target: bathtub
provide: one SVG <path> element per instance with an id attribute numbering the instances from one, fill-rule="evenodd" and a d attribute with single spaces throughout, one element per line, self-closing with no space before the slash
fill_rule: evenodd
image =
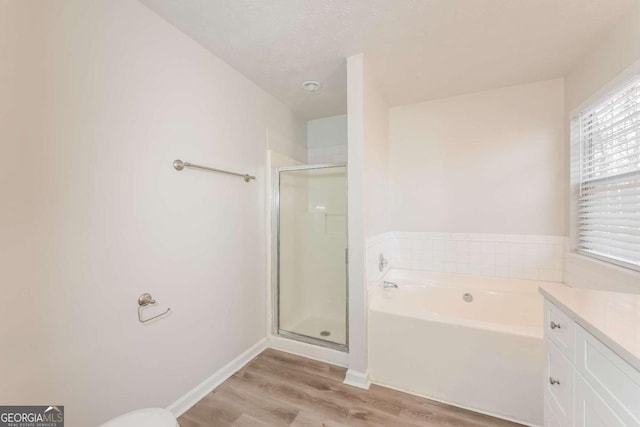
<path id="1" fill-rule="evenodd" d="M 543 400 L 543 298 L 538 292 L 539 281 L 510 279 L 391 269 L 382 280 L 398 283 L 398 288 L 382 289 L 382 281 L 369 289 L 369 369 L 371 381 L 381 385 L 483 413 L 529 425 L 542 425 Z"/>

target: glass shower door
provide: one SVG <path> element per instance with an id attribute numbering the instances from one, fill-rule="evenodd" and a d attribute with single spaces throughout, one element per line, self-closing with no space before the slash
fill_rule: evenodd
<path id="1" fill-rule="evenodd" d="M 347 183 L 345 166 L 306 166 L 294 168 L 281 168 L 279 172 L 277 217 L 278 221 L 278 247 L 277 328 L 280 335 L 331 347 L 346 349 L 347 343 L 347 270 L 346 259 L 347 237 Z"/>

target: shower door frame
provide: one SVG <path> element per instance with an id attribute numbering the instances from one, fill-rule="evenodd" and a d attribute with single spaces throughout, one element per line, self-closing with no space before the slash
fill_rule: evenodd
<path id="1" fill-rule="evenodd" d="M 349 340 L 349 310 L 348 261 L 348 220 L 347 223 L 347 247 L 345 253 L 345 266 L 346 270 L 345 277 L 345 344 L 341 344 L 280 329 L 280 173 L 285 172 L 339 168 L 339 167 L 347 169 L 347 163 L 329 163 L 325 164 L 277 167 L 274 174 L 272 215 L 274 232 L 276 238 L 272 240 L 272 259 L 272 333 L 277 336 L 343 352 L 348 352 Z M 348 181 L 345 176 L 345 184 L 348 189 Z"/>

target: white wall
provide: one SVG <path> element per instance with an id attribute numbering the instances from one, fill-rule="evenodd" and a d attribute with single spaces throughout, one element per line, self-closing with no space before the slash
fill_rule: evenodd
<path id="1" fill-rule="evenodd" d="M 619 23 L 613 26 L 611 30 L 596 42 L 593 50 L 582 59 L 565 78 L 565 86 L 566 108 L 567 112 L 571 111 L 614 78 L 627 67 L 640 58 L 640 1 L 636 1 L 636 6 L 624 15 Z"/>
<path id="2" fill-rule="evenodd" d="M 362 194 L 364 183 L 364 110 L 363 101 L 364 83 L 364 55 L 360 54 L 347 58 L 348 137 L 348 169 L 347 173 L 348 191 L 348 265 L 349 359 L 348 364 L 349 368 L 345 381 L 357 386 L 368 387 L 366 323 L 367 315 L 367 299 L 365 285 L 365 241 L 363 221 L 364 213 L 364 206 Z"/>
<path id="3" fill-rule="evenodd" d="M 623 17 L 613 28 L 598 41 L 593 51 L 586 55 L 565 78 L 565 123 L 569 123 L 571 113 L 592 97 L 596 96 L 616 81 L 617 77 L 630 71 L 637 72 L 640 68 L 640 5 L 640 1 L 636 1 L 636 6 Z M 571 187 L 570 162 L 570 136 L 567 128 L 565 135 L 566 169 L 565 183 L 567 218 L 567 229 L 571 241 L 565 259 L 565 282 L 573 286 L 632 292 L 640 292 L 640 273 L 589 258 L 575 253 L 574 243 L 576 239 L 575 191 Z"/>
<path id="4" fill-rule="evenodd" d="M 347 115 L 339 115 L 318 119 L 310 120 L 307 124 L 307 132 L 308 164 L 337 163 L 347 163 Z"/>
<path id="5" fill-rule="evenodd" d="M 43 184 L 48 179 L 43 168 L 46 143 L 44 138 L 42 101 L 44 77 L 42 71 L 44 65 L 43 48 L 43 21 L 38 3 L 0 0 L 0 145 L 3 156 L 8 160 L 0 170 L 0 269 L 2 276 L 0 287 L 2 306 L 0 310 L 0 339 L 3 344 L 0 359 L 0 401 L 4 404 L 24 404 L 49 401 L 54 388 L 52 378 L 55 373 L 49 371 L 46 361 L 56 339 L 47 307 L 49 298 L 47 275 L 45 268 L 48 252 L 45 237 L 50 231 L 45 228 L 47 199 Z"/>
<path id="6" fill-rule="evenodd" d="M 389 231 L 389 203 L 388 196 L 389 166 L 389 136 L 390 130 L 389 109 L 382 89 L 365 57 L 365 62 L 363 76 L 364 80 L 363 97 L 364 118 L 363 123 L 363 139 L 364 180 L 363 184 L 364 214 L 363 223 L 365 239 L 384 232 Z"/>
<path id="7" fill-rule="evenodd" d="M 564 235 L 563 148 L 563 80 L 550 80 L 393 108 L 390 113 L 389 182 L 390 223 L 392 231 Z"/>
<path id="8" fill-rule="evenodd" d="M 136 1 L 66 0 L 62 2 L 0 1 L 0 30 L 0 128 L 3 153 L 16 161 L 1 169 L 3 208 L 0 212 L 0 269 L 3 273 L 0 336 L 12 345 L 3 347 L 0 399 L 4 404 L 30 404 L 52 402 L 65 405 L 68 425 L 95 425 L 122 412 L 145 406 L 167 406 L 266 335 L 264 163 L 267 139 L 290 156 L 304 157 L 305 123 L 242 76 Z M 242 179 L 191 170 L 176 172 L 170 165 L 175 158 L 256 174 L 259 180 L 247 184 Z M 173 315 L 149 325 L 138 324 L 136 299 L 143 292 L 151 292 L 162 309 L 171 306 Z"/>
<path id="9" fill-rule="evenodd" d="M 386 197 L 388 128 L 388 106 L 374 75 L 363 54 L 347 58 L 348 80 L 348 185 L 349 279 L 349 368 L 345 382 L 362 387 L 368 387 L 367 360 L 367 305 L 365 255 L 365 239 L 387 230 L 388 224 Z"/>

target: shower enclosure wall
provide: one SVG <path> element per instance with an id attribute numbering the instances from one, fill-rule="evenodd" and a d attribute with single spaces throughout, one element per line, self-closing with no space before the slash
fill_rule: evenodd
<path id="1" fill-rule="evenodd" d="M 346 167 L 338 165 L 314 165 L 278 168 L 275 183 L 275 200 L 276 238 L 275 259 L 274 332 L 281 336 L 345 351 L 348 345 L 347 328 L 347 196 Z"/>

